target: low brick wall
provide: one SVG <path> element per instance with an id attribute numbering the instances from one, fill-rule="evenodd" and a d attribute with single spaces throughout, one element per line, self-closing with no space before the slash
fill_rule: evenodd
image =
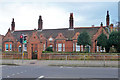
<path id="1" fill-rule="evenodd" d="M 2 59 L 22 59 L 22 54 L 18 53 L 14 54 L 16 53 L 12 54 L 14 53 L 2 53 Z M 28 54 L 24 54 L 24 59 L 28 59 Z"/>
<path id="2" fill-rule="evenodd" d="M 78 53 L 73 53 L 71 54 L 67 53 L 69 54 L 64 53 L 66 54 L 62 53 L 57 54 L 53 53 L 45 53 L 41 55 L 41 59 L 53 59 L 66 60 L 85 60 L 83 59 L 88 60 L 116 60 L 120 59 L 120 56 L 116 55 L 109 55 L 107 54 L 108 55 L 103 54 L 105 55 L 101 54 L 87 54 L 83 55 L 82 53 L 81 55 Z"/>
<path id="3" fill-rule="evenodd" d="M 61 60 L 85 60 L 83 59 L 88 60 L 116 60 L 120 59 L 120 56 L 116 55 L 110 55 L 106 54 L 108 55 L 103 54 L 105 55 L 101 54 L 86 54 L 72 53 L 42 53 L 41 58 L 42 60 L 46 60 L 47 58 L 47 60 L 51 59 L 58 60 L 56 59 Z M 20 53 L 2 53 L 2 58 L 5 59 L 22 59 L 22 54 Z M 28 54 L 24 54 L 24 59 L 28 59 Z"/>

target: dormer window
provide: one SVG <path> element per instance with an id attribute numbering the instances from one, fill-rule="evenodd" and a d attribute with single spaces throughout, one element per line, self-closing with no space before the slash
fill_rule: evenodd
<path id="1" fill-rule="evenodd" d="M 53 38 L 49 38 L 49 41 L 53 41 Z"/>

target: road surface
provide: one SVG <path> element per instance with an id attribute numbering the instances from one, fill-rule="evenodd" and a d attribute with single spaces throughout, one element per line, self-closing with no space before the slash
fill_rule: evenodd
<path id="1" fill-rule="evenodd" d="M 77 78 L 75 79 L 80 78 L 118 78 L 118 68 L 112 68 L 96 67 L 62 67 L 64 66 L 57 67 L 57 66 L 55 67 L 51 66 L 53 67 L 49 66 L 37 66 L 33 65 L 25 66 L 26 65 L 22 66 L 8 66 L 4 65 L 6 66 L 2 66 L 2 78 L 32 78 L 37 79 L 42 77 L 47 78 Z"/>

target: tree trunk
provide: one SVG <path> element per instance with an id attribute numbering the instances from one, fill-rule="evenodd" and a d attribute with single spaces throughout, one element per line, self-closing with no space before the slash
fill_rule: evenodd
<path id="1" fill-rule="evenodd" d="M 83 53 L 85 49 L 85 45 L 83 45 Z"/>

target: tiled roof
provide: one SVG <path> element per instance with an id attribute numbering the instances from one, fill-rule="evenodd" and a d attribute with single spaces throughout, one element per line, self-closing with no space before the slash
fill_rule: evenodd
<path id="1" fill-rule="evenodd" d="M 91 38 L 96 32 L 97 34 L 97 32 L 100 27 L 78 27 L 74 28 L 74 30 L 69 30 L 69 28 L 55 29 L 43 29 L 42 31 L 36 30 L 38 35 L 43 34 L 44 38 L 45 36 L 47 40 L 51 35 L 53 38 L 56 38 L 60 32 L 61 33 L 62 33 L 65 38 L 72 38 L 78 31 L 80 33 L 84 31 L 88 32 L 88 33 L 90 36 Z M 30 36 L 32 35 L 33 31 L 36 31 L 34 30 L 18 30 L 20 31 L 15 31 L 14 30 L 13 35 L 19 42 L 19 38 L 21 34 L 26 34 Z"/>

